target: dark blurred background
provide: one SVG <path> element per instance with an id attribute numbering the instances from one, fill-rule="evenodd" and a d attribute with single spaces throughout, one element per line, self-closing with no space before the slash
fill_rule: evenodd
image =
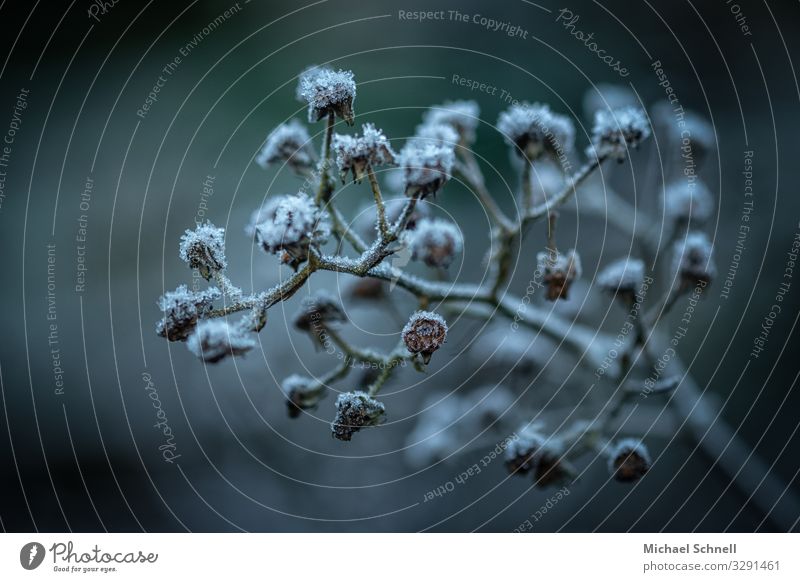
<path id="1" fill-rule="evenodd" d="M 714 121 L 718 145 L 700 173 L 718 200 L 718 215 L 706 230 L 715 242 L 718 270 L 728 272 L 742 213 L 744 151 L 753 150 L 754 212 L 736 281 L 726 301 L 714 287 L 700 306 L 680 352 L 700 388 L 710 391 L 723 416 L 793 495 L 798 495 L 797 315 L 799 281 L 794 280 L 760 357 L 744 364 L 778 290 L 800 217 L 797 155 L 800 93 L 795 72 L 800 15 L 797 3 L 739 1 L 739 21 L 727 2 L 572 1 L 567 7 L 551 2 L 394 2 L 168 1 L 75 2 L 5 2 L 0 4 L 1 52 L 0 134 L 15 128 L 6 156 L 0 228 L 4 253 L 0 348 L 0 525 L 6 531 L 418 531 L 511 531 L 546 503 L 554 491 L 533 489 L 528 479 L 510 478 L 497 460 L 448 494 L 425 503 L 425 495 L 475 464 L 564 381 L 572 363 L 544 364 L 554 347 L 542 344 L 531 365 L 505 384 L 519 403 L 488 435 L 456 430 L 449 458 L 435 462 L 405 449 L 424 403 L 472 393 L 506 375 L 501 363 L 482 377 L 472 341 L 489 330 L 469 319 L 460 320 L 424 378 L 405 368 L 383 391 L 391 422 L 343 443 L 330 438 L 333 395 L 313 414 L 289 420 L 278 383 L 292 372 L 323 373 L 334 364 L 287 324 L 301 296 L 273 309 L 256 354 L 206 367 L 179 344 L 169 344 L 154 334 L 159 294 L 193 278 L 176 253 L 179 236 L 200 216 L 227 228 L 230 275 L 247 290 L 267 288 L 286 276 L 273 257 L 257 252 L 242 231 L 250 214 L 270 193 L 296 191 L 299 182 L 287 172 L 264 171 L 252 159 L 274 125 L 306 112 L 295 99 L 296 74 L 312 63 L 352 69 L 358 82 L 357 123 L 376 122 L 397 144 L 413 133 L 425 108 L 449 99 L 475 99 L 482 109 L 476 152 L 486 160 L 488 184 L 503 207 L 512 212 L 516 177 L 505 144 L 492 125 L 507 104 L 495 96 L 452 84 L 453 74 L 497 86 L 519 100 L 544 101 L 576 120 L 579 151 L 588 143 L 583 97 L 597 82 L 632 86 L 647 107 L 665 97 L 650 64 L 659 59 L 683 105 Z M 647 477 L 633 488 L 608 481 L 603 458 L 587 460 L 581 480 L 535 526 L 535 531 L 746 531 L 779 529 L 688 437 L 672 438 L 669 422 L 648 443 L 658 460 Z M 583 216 L 572 205 L 562 212 L 560 242 L 581 252 L 588 278 L 631 245 L 601 217 Z M 489 233 L 481 207 L 465 187 L 452 182 L 436 200 L 467 232 L 463 263 L 450 269 L 452 278 L 480 280 Z M 344 328 L 352 342 L 388 349 L 415 303 L 397 289 L 397 316 L 383 304 L 345 303 L 353 323 Z M 519 25 L 526 39 L 458 21 L 404 22 L 398 10 L 454 10 Z M 576 24 L 631 72 L 623 80 L 555 19 L 562 7 L 581 17 Z M 520 255 L 513 289 L 522 294 L 545 236 L 538 226 Z M 151 378 L 174 437 L 174 463 L 165 462 L 160 447 L 164 442 L 143 375 Z M 613 168 L 607 180 L 644 209 L 658 209 L 657 187 L 632 193 L 625 187 L 627 167 Z M 587 299 L 585 318 L 615 334 L 624 314 Z M 367 186 L 348 187 L 340 195 L 341 207 L 351 215 L 370 202 Z M 558 392 L 558 407 L 575 406 L 589 383 L 579 378 Z M 643 175 L 659 157 L 652 144 L 636 154 L 632 167 Z M 311 289 L 347 287 L 349 279 L 326 274 L 312 278 Z M 163 85 L 149 111 L 137 114 L 161 74 Z M 85 285 L 77 290 L 80 253 L 85 252 Z M 337 389 L 352 389 L 358 373 Z M 521 352 L 538 349 L 532 339 Z M 312 124 L 317 143 L 322 125 Z M 608 397 L 605 387 L 593 399 Z"/>

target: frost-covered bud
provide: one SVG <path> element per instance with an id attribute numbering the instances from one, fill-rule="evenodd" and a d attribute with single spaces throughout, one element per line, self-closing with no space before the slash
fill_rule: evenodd
<path id="1" fill-rule="evenodd" d="M 434 124 L 423 124 L 417 127 L 415 135 L 415 139 L 424 142 L 430 142 L 442 146 L 453 148 L 458 144 L 460 137 L 457 131 L 450 125 L 442 123 Z"/>
<path id="2" fill-rule="evenodd" d="M 698 286 L 704 287 L 711 283 L 716 274 L 716 268 L 713 262 L 713 247 L 711 242 L 703 232 L 693 232 L 688 234 L 684 240 L 677 241 L 675 245 L 673 263 L 673 271 L 677 273 L 677 291 L 682 292 Z"/>
<path id="3" fill-rule="evenodd" d="M 279 125 L 268 137 L 262 149 L 256 158 L 256 163 L 266 169 L 270 164 L 285 163 L 296 173 L 303 174 L 314 167 L 316 162 L 316 157 L 308 131 L 298 120 L 292 120 L 287 123 Z"/>
<path id="4" fill-rule="evenodd" d="M 535 433 L 529 432 L 510 442 L 505 451 L 505 464 L 510 474 L 525 475 L 535 468 L 539 452 L 546 440 L 540 435 Z"/>
<path id="5" fill-rule="evenodd" d="M 639 104 L 637 97 L 630 87 L 622 85 L 602 83 L 598 83 L 586 91 L 583 98 L 583 105 L 584 113 L 587 119 L 593 119 L 596 112 L 600 110 L 611 110 L 618 109 L 629 106 L 635 106 Z"/>
<path id="6" fill-rule="evenodd" d="M 535 484 L 540 487 L 557 486 L 563 484 L 572 480 L 575 475 L 574 469 L 558 450 L 545 445 L 541 451 L 537 458 L 534 479 Z"/>
<path id="7" fill-rule="evenodd" d="M 559 299 L 568 299 L 570 286 L 575 280 L 581 276 L 581 264 L 579 254 L 573 249 L 563 254 L 553 250 L 537 253 L 537 271 L 542 274 L 543 281 L 547 286 L 546 298 L 551 301 Z"/>
<path id="8" fill-rule="evenodd" d="M 408 241 L 412 254 L 413 259 L 423 261 L 427 266 L 445 268 L 449 266 L 456 255 L 462 251 L 463 245 L 463 237 L 457 226 L 449 221 L 437 218 L 429 219 L 425 218 L 419 221 L 413 231 L 408 234 Z"/>
<path id="9" fill-rule="evenodd" d="M 479 119 L 479 105 L 473 100 L 460 100 L 458 101 L 449 101 L 429 109 L 423 116 L 424 125 L 432 126 L 441 124 L 451 126 L 458 134 L 460 144 L 465 145 L 475 141 L 475 133 Z"/>
<path id="10" fill-rule="evenodd" d="M 287 399 L 287 409 L 290 418 L 297 418 L 303 411 L 315 408 L 318 404 L 323 394 L 320 383 L 311 378 L 296 374 L 292 374 L 282 381 L 281 387 Z"/>
<path id="11" fill-rule="evenodd" d="M 455 159 L 452 147 L 414 140 L 406 145 L 401 152 L 399 158 L 404 174 L 404 184 L 405 194 L 409 196 L 419 195 L 421 199 L 430 194 L 434 194 L 444 186 L 450 176 Z"/>
<path id="12" fill-rule="evenodd" d="M 215 363 L 228 356 L 236 356 L 244 354 L 256 346 L 256 340 L 244 330 L 221 319 L 209 319 L 198 322 L 195 331 L 188 337 L 187 346 L 190 351 L 198 357 L 209 363 Z"/>
<path id="13" fill-rule="evenodd" d="M 308 117 L 310 122 L 318 121 L 332 114 L 336 115 L 352 126 L 354 122 L 353 103 L 356 96 L 356 86 L 353 73 L 349 71 L 335 71 L 327 67 L 311 67 L 301 74 L 299 80 L 298 95 L 308 103 Z"/>
<path id="14" fill-rule="evenodd" d="M 347 321 L 346 315 L 337 299 L 327 291 L 320 290 L 314 295 L 305 297 L 293 318 L 293 324 L 297 329 L 311 334 L 312 338 L 321 343 L 323 341 L 325 328 L 332 323 L 338 323 Z"/>
<path id="15" fill-rule="evenodd" d="M 336 403 L 337 414 L 331 425 L 332 435 L 336 438 L 343 441 L 350 441 L 354 433 L 358 432 L 361 428 L 379 425 L 384 420 L 385 410 L 384 404 L 372 398 L 366 393 L 362 391 L 339 394 Z"/>
<path id="16" fill-rule="evenodd" d="M 308 258 L 309 248 L 325 242 L 330 233 L 330 227 L 325 216 L 310 197 L 302 192 L 298 194 L 282 196 L 272 203 L 266 203 L 254 218 L 264 220 L 253 227 L 256 242 L 268 253 L 281 254 L 281 260 L 295 269 Z"/>
<path id="17" fill-rule="evenodd" d="M 549 106 L 537 103 L 531 104 L 523 102 L 514 105 L 500 114 L 497 124 L 498 129 L 517 154 L 531 161 L 538 159 L 547 153 L 555 160 L 564 160 L 574 147 L 575 132 L 573 123 L 568 117 L 554 113 L 550 110 Z"/>
<path id="18" fill-rule="evenodd" d="M 429 362 L 432 354 L 444 344 L 448 330 L 445 320 L 437 314 L 426 311 L 416 311 L 402 330 L 402 338 L 408 351 L 414 354 L 421 354 L 425 363 Z"/>
<path id="19" fill-rule="evenodd" d="M 212 310 L 212 302 L 222 295 L 217 288 L 211 288 L 198 292 L 189 291 L 186 285 L 182 285 L 173 291 L 166 293 L 159 298 L 158 305 L 165 316 L 157 323 L 156 330 L 158 335 L 172 341 L 183 341 L 192 333 L 198 321 Z"/>
<path id="20" fill-rule="evenodd" d="M 187 263 L 191 269 L 197 269 L 202 277 L 209 281 L 217 273 L 223 271 L 227 266 L 225 252 L 224 229 L 216 227 L 209 222 L 198 226 L 193 230 L 186 230 L 182 237 L 179 250 L 180 258 Z"/>
<path id="21" fill-rule="evenodd" d="M 634 149 L 651 134 L 650 125 L 646 113 L 637 107 L 626 107 L 612 111 L 604 110 L 596 111 L 592 139 L 595 155 L 601 158 L 607 157 L 616 159 L 621 162 L 625 159 L 629 149 Z"/>
<path id="22" fill-rule="evenodd" d="M 632 303 L 643 285 L 645 273 L 645 265 L 642 260 L 631 258 L 621 258 L 609 264 L 597 275 L 597 283 L 600 288 L 606 291 L 628 303 Z"/>
<path id="23" fill-rule="evenodd" d="M 333 136 L 332 148 L 336 155 L 337 164 L 341 173 L 342 180 L 345 181 L 347 174 L 352 172 L 354 181 L 359 182 L 366 176 L 368 167 L 374 168 L 383 165 L 394 165 L 396 158 L 396 154 L 392 149 L 388 140 L 381 130 L 375 128 L 374 124 L 368 123 L 362 126 L 362 135 L 353 136 L 337 134 Z"/>
<path id="24" fill-rule="evenodd" d="M 690 223 L 699 224 L 704 223 L 710 219 L 714 210 L 713 196 L 708 188 L 700 179 L 690 184 L 683 180 L 680 180 L 667 185 L 664 192 L 664 199 L 665 213 L 668 219 L 680 224 L 686 224 Z"/>
<path id="25" fill-rule="evenodd" d="M 648 451 L 644 444 L 635 439 L 622 439 L 611 447 L 608 454 L 609 458 L 609 470 L 611 474 L 617 481 L 624 482 L 630 482 L 638 480 L 646 474 L 650 467 L 651 463 L 651 459 Z"/>

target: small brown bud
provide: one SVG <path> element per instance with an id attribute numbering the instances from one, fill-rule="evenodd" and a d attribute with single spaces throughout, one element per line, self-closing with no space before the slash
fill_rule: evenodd
<path id="1" fill-rule="evenodd" d="M 402 331 L 402 338 L 409 352 L 422 355 L 425 363 L 429 363 L 432 353 L 439 349 L 446 339 L 448 329 L 445 320 L 440 316 L 434 313 L 426 311 L 417 311 L 411 317 Z"/>
<path id="2" fill-rule="evenodd" d="M 644 476 L 650 468 L 651 462 L 650 456 L 644 444 L 637 440 L 633 439 L 625 439 L 620 441 L 612 447 L 609 453 L 609 471 L 616 480 L 622 482 L 632 482 L 637 480 Z"/>

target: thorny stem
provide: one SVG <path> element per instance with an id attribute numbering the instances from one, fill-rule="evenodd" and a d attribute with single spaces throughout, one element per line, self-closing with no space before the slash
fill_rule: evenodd
<path id="1" fill-rule="evenodd" d="M 383 202 L 381 190 L 371 165 L 367 167 L 367 171 L 370 184 L 376 204 L 379 229 L 381 235 L 384 239 L 389 237 L 389 226 L 387 222 L 384 202 Z"/>

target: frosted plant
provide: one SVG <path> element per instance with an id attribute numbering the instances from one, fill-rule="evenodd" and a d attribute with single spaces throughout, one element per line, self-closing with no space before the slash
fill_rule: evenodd
<path id="1" fill-rule="evenodd" d="M 285 163 L 297 173 L 301 174 L 313 168 L 316 162 L 316 153 L 313 148 L 307 129 L 297 119 L 278 126 L 268 137 L 263 147 L 256 158 L 256 163 L 265 168 L 273 164 Z"/>
<path id="2" fill-rule="evenodd" d="M 456 255 L 463 250 L 463 238 L 460 231 L 456 225 L 448 221 L 437 218 L 429 219 L 425 218 L 416 223 L 416 228 L 407 235 L 413 258 L 424 262 L 428 266 L 445 268 L 449 266 Z"/>
<path id="3" fill-rule="evenodd" d="M 280 383 L 289 414 L 302 423 L 309 411 L 326 407 L 332 435 L 343 442 L 379 433 L 390 407 L 377 399 L 382 388 L 399 374 L 424 372 L 429 366 L 447 362 L 474 343 L 475 351 L 462 361 L 478 367 L 480 389 L 444 385 L 421 397 L 418 425 L 408 431 L 409 460 L 423 465 L 463 450 L 491 450 L 506 458 L 508 469 L 542 488 L 575 480 L 576 467 L 603 458 L 617 482 L 646 481 L 649 468 L 660 460 L 650 455 L 645 443 L 675 436 L 647 419 L 668 415 L 714 458 L 727 459 L 745 446 L 731 429 L 721 429 L 714 403 L 704 397 L 683 366 L 676 349 L 668 364 L 659 360 L 672 334 L 671 310 L 682 301 L 697 303 L 715 279 L 712 242 L 700 228 L 715 210 L 710 190 L 694 179 L 694 192 L 668 187 L 664 205 L 672 228 L 656 238 L 658 220 L 597 179 L 606 161 L 628 162 L 652 132 L 646 112 L 624 103 L 624 95 L 596 111 L 591 143 L 575 150 L 573 121 L 544 105 L 521 103 L 503 112 L 493 133 L 487 125 L 485 138 L 508 145 L 516 177 L 502 180 L 504 192 L 511 183 L 519 186 L 513 204 L 498 200 L 470 146 L 478 137 L 478 105 L 473 102 L 448 102 L 425 113 L 416 133 L 395 156 L 389 137 L 368 121 L 359 135 L 333 133 L 338 120 L 354 123 L 355 80 L 352 72 L 313 67 L 300 75 L 298 94 L 309 105 L 309 120 L 325 124 L 315 167 L 301 125 L 273 132 L 263 161 L 291 161 L 300 150 L 307 158 L 293 166 L 304 182 L 299 193 L 267 196 L 243 230 L 275 268 L 292 268 L 273 289 L 245 293 L 228 279 L 224 230 L 208 223 L 186 231 L 179 243 L 179 258 L 215 286 L 191 292 L 184 285 L 163 295 L 157 304 L 163 313 L 155 331 L 170 341 L 185 341 L 191 353 L 212 364 L 253 350 L 271 308 L 296 296 L 317 273 L 332 272 L 354 278 L 341 298 L 325 292 L 305 296 L 292 320 L 297 331 L 336 348 L 337 360 L 326 372 L 315 377 L 292 374 Z M 489 269 L 478 283 L 456 280 L 444 269 L 464 247 L 459 224 L 444 221 L 427 197 L 466 185 L 483 206 L 491 223 Z M 387 350 L 360 346 L 344 337 L 347 301 L 375 301 L 385 313 L 395 313 L 396 346 Z M 557 212 L 595 213 L 602 206 L 610 244 L 624 243 L 636 251 L 611 262 L 583 236 L 571 238 L 576 249 L 559 248 Z M 335 166 L 357 181 L 366 175 L 369 187 L 345 185 L 347 197 L 364 196 L 353 207 L 369 206 L 353 228 L 338 205 L 339 182 L 329 170 Z M 386 201 L 372 167 L 396 165 L 395 184 L 392 200 Z M 770 510 L 751 480 L 746 482 L 727 462 L 719 464 L 753 501 Z M 557 309 L 580 284 L 586 308 Z M 350 377 L 355 364 L 369 367 L 372 373 L 357 380 Z M 642 188 L 656 209 L 659 187 Z M 468 319 L 479 320 L 483 335 L 461 325 Z M 557 361 L 569 373 L 544 373 Z M 582 273 L 580 254 L 595 261 Z M 624 333 L 610 334 L 599 317 Z M 708 135 L 699 135 L 695 145 L 706 148 Z M 408 251 L 419 261 L 397 260 Z M 470 233 L 470 242 L 482 240 L 478 233 Z M 436 201 L 449 205 L 450 193 Z M 585 203 L 568 207 L 574 197 Z"/>
<path id="4" fill-rule="evenodd" d="M 396 154 L 392 149 L 388 140 L 381 130 L 376 129 L 373 124 L 368 123 L 363 125 L 363 134 L 354 136 L 334 134 L 332 145 L 343 181 L 349 173 L 352 173 L 354 182 L 360 182 L 369 173 L 371 181 L 375 180 L 373 169 L 378 166 L 391 165 L 395 163 Z"/>
<path id="5" fill-rule="evenodd" d="M 475 141 L 475 134 L 479 119 L 479 107 L 475 101 L 449 101 L 441 105 L 435 106 L 428 110 L 423 117 L 426 126 L 445 125 L 452 127 L 458 135 L 460 143 L 467 145 Z"/>
<path id="6" fill-rule="evenodd" d="M 508 143 L 516 148 L 514 152 L 533 162 L 546 154 L 557 160 L 562 159 L 572 151 L 574 145 L 575 133 L 574 126 L 571 120 L 565 116 L 553 113 L 547 105 L 523 103 L 514 105 L 500 114 L 497 123 L 498 130 L 505 136 Z"/>

